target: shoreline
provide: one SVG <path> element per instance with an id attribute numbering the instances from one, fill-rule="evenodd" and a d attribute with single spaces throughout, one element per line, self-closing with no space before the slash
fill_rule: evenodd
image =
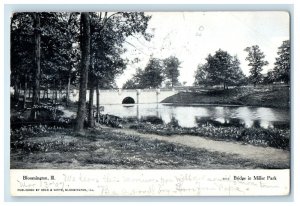
<path id="1" fill-rule="evenodd" d="M 210 90 L 198 92 L 194 91 L 183 91 L 165 99 L 160 103 L 168 103 L 180 105 L 191 104 L 197 104 L 219 106 L 226 105 L 230 106 L 232 105 L 241 106 L 258 107 L 275 108 L 286 109 L 290 110 L 290 87 L 261 87 L 259 88 L 236 88 L 225 90 Z"/>
<path id="2" fill-rule="evenodd" d="M 245 104 L 226 104 L 220 103 L 222 104 L 214 103 L 193 103 L 189 104 L 177 103 L 158 103 L 160 104 L 176 106 L 212 106 L 229 107 L 255 107 L 270 108 L 275 109 L 290 110 L 290 107 L 281 107 L 267 106 L 263 106 L 256 104 L 258 105 L 252 104 L 251 105 Z"/>

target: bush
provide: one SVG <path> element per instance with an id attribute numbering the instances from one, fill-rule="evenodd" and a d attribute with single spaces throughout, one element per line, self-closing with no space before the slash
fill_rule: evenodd
<path id="1" fill-rule="evenodd" d="M 146 117 L 142 117 L 141 122 L 149 122 L 149 123 L 157 125 L 158 124 L 162 124 L 164 123 L 162 119 L 156 116 L 148 116 Z"/>
<path id="2" fill-rule="evenodd" d="M 178 126 L 174 123 L 165 124 L 161 125 L 155 125 L 149 123 L 145 124 L 137 124 L 130 127 L 144 133 L 152 133 L 160 135 L 167 135 L 167 136 L 176 134 L 177 135 L 191 135 L 207 137 L 216 140 L 221 140 L 238 141 L 258 146 L 268 146 L 276 148 L 290 150 L 290 129 L 281 129 L 271 128 L 267 129 L 261 128 L 248 128 L 229 126 L 224 127 L 218 126 L 214 126 L 210 124 L 202 125 L 200 127 L 188 128 L 183 128 Z"/>

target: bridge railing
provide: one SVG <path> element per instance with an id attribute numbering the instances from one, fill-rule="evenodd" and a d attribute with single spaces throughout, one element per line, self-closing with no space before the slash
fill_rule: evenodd
<path id="1" fill-rule="evenodd" d="M 179 88 L 180 89 L 174 88 L 160 88 L 156 89 L 156 88 L 151 89 L 153 88 L 149 89 L 118 89 L 112 88 L 114 89 L 106 89 L 104 90 L 100 89 L 100 92 L 113 92 L 111 91 L 120 92 L 124 91 L 129 92 L 137 92 L 137 90 L 140 90 L 142 92 L 155 92 L 159 90 L 160 91 L 176 91 L 180 90 L 180 91 L 183 89 Z"/>

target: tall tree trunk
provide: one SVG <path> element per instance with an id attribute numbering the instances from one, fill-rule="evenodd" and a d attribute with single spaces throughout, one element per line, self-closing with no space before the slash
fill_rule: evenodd
<path id="1" fill-rule="evenodd" d="M 43 100 L 45 100 L 46 96 L 46 90 L 44 88 L 43 95 Z"/>
<path id="2" fill-rule="evenodd" d="M 59 98 L 61 101 L 62 93 L 62 85 L 61 80 L 60 78 L 59 85 Z"/>
<path id="3" fill-rule="evenodd" d="M 58 100 L 58 92 L 56 88 L 55 89 L 55 106 Z"/>
<path id="4" fill-rule="evenodd" d="M 68 80 L 67 88 L 66 95 L 66 105 L 68 108 L 69 104 L 69 98 L 70 90 L 71 76 L 71 69 L 69 69 Z"/>
<path id="5" fill-rule="evenodd" d="M 46 85 L 47 97 L 46 95 L 47 98 L 47 102 L 49 98 L 49 93 L 48 89 L 49 91 L 48 82 Z"/>
<path id="6" fill-rule="evenodd" d="M 96 89 L 96 111 L 97 109 L 96 114 L 97 122 L 99 122 L 100 114 L 100 99 L 99 88 L 99 84 L 97 80 Z"/>
<path id="7" fill-rule="evenodd" d="M 19 93 L 18 97 L 19 95 L 18 100 L 19 102 L 19 99 L 21 96 L 20 97 L 22 89 L 22 84 L 20 80 L 19 85 L 18 91 L 19 89 L 18 93 Z"/>
<path id="8" fill-rule="evenodd" d="M 89 96 L 89 100 L 88 117 L 88 127 L 93 127 L 95 126 L 93 112 L 94 112 L 93 109 L 94 91 L 94 84 L 95 80 L 94 73 L 94 62 L 93 58 L 92 43 L 92 38 L 90 38 L 90 60 L 89 77 L 89 92 L 90 92 Z M 93 34 L 93 30 L 91 26 L 90 35 L 91 37 Z"/>
<path id="9" fill-rule="evenodd" d="M 72 64 L 72 59 L 69 59 L 68 68 L 69 66 L 68 73 L 68 81 L 66 95 L 66 107 L 70 106 L 69 105 L 69 103 L 70 99 L 69 101 L 70 89 L 71 80 Z M 71 27 L 70 29 L 71 25 L 72 17 L 75 13 L 70 13 L 68 23 L 68 30 L 70 34 L 71 32 L 70 33 Z M 72 53 L 72 44 L 69 44 L 69 52 Z"/>
<path id="10" fill-rule="evenodd" d="M 31 99 L 32 97 L 31 93 L 32 94 L 31 89 L 30 88 L 29 91 L 28 98 Z"/>
<path id="11" fill-rule="evenodd" d="M 94 85 L 92 81 L 90 85 L 89 101 L 88 119 L 88 126 L 90 127 L 94 127 L 95 125 L 93 113 L 94 112 L 93 108 L 94 92 Z"/>
<path id="12" fill-rule="evenodd" d="M 26 102 L 27 88 L 27 75 L 25 75 L 24 90 L 23 105 L 24 110 L 26 107 Z"/>
<path id="13" fill-rule="evenodd" d="M 40 33 L 40 18 L 39 13 L 33 13 L 34 17 L 34 27 L 35 31 L 34 31 L 35 49 L 35 69 L 34 76 L 33 93 L 33 106 L 39 104 L 40 90 L 40 49 L 41 36 Z"/>
<path id="14" fill-rule="evenodd" d="M 78 132 L 82 132 L 83 130 L 85 117 L 86 115 L 86 95 L 88 75 L 88 71 L 90 62 L 90 22 L 89 13 L 85 12 L 81 12 L 81 41 L 80 43 L 82 54 L 81 68 L 80 75 L 80 81 L 79 98 L 77 116 L 75 126 L 75 131 Z"/>
<path id="15" fill-rule="evenodd" d="M 52 103 L 55 104 L 56 102 L 55 103 L 55 98 L 56 94 L 55 96 L 56 86 L 56 80 L 54 79 L 53 87 L 52 94 Z"/>
<path id="16" fill-rule="evenodd" d="M 172 71 L 172 88 L 174 88 L 174 71 Z"/>
<path id="17" fill-rule="evenodd" d="M 17 102 L 19 99 L 19 90 L 18 86 L 19 80 L 19 76 L 17 76 L 17 77 L 14 84 L 14 98 Z"/>

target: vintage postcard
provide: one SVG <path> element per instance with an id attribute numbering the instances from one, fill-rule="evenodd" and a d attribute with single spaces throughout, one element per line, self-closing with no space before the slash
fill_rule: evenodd
<path id="1" fill-rule="evenodd" d="M 247 11 L 165 12 L 17 12 L 11 14 L 10 31 L 10 84 L 10 187 L 12 196 L 281 196 L 290 194 L 291 131 L 290 104 L 290 72 L 291 68 L 290 15 L 287 11 Z"/>

